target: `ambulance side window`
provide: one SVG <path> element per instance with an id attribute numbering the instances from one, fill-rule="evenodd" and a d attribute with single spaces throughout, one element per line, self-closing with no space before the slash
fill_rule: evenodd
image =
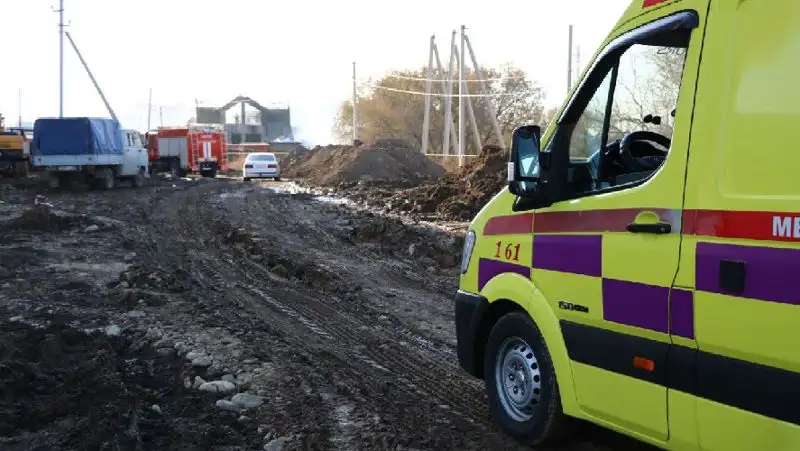
<path id="1" fill-rule="evenodd" d="M 606 56 L 607 60 L 596 66 L 594 79 L 603 78 L 592 94 L 580 93 L 586 100 L 582 111 L 571 121 L 561 124 L 569 135 L 569 147 L 570 167 L 568 184 L 571 196 L 580 197 L 599 191 L 616 190 L 636 186 L 654 174 L 666 160 L 671 142 L 675 113 L 689 40 L 690 29 L 678 29 L 647 38 Z"/>

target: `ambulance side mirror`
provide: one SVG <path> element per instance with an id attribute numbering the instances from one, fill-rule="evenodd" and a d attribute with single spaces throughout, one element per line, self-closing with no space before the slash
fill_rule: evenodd
<path id="1" fill-rule="evenodd" d="M 539 185 L 542 166 L 540 147 L 541 128 L 536 125 L 525 125 L 515 129 L 512 135 L 512 142 L 508 165 L 508 188 L 511 193 L 518 196 L 535 196 L 540 192 Z"/>

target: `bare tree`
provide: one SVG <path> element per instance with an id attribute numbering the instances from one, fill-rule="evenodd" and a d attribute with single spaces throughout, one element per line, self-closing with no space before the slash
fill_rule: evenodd
<path id="1" fill-rule="evenodd" d="M 424 96 L 399 92 L 393 90 L 424 92 L 424 81 L 393 76 L 424 78 L 427 69 L 400 71 L 384 77 L 370 84 L 380 87 L 364 89 L 358 94 L 359 139 L 368 142 L 383 138 L 404 138 L 421 143 L 424 111 Z M 496 96 L 484 98 L 471 98 L 482 143 L 487 144 L 496 144 L 496 138 L 489 111 L 489 102 L 493 102 L 501 129 L 508 143 L 513 129 L 520 125 L 531 123 L 545 125 L 544 92 L 540 86 L 527 78 L 524 72 L 508 65 L 499 69 L 481 68 L 482 74 L 485 78 L 501 80 L 486 83 L 488 93 Z M 430 129 L 430 150 L 442 152 L 442 137 L 444 129 L 445 103 L 443 97 L 434 97 L 431 102 Z M 346 101 L 341 105 L 334 124 L 334 132 L 341 140 L 349 140 L 352 133 L 352 102 Z M 468 154 L 474 154 L 479 151 L 470 137 L 472 132 L 471 127 L 466 127 L 465 149 Z M 453 124 L 458 123 L 458 98 L 452 97 Z M 479 94 L 478 83 L 469 82 L 471 94 Z M 433 83 L 433 93 L 439 92 L 439 83 Z M 466 75 L 471 80 L 477 80 L 473 71 Z"/>

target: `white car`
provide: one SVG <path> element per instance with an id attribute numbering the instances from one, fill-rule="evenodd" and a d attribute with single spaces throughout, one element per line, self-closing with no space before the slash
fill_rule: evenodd
<path id="1" fill-rule="evenodd" d="M 261 152 L 248 154 L 243 165 L 242 174 L 243 181 L 248 181 L 253 178 L 272 178 L 278 182 L 280 179 L 280 165 L 277 159 L 273 153 Z"/>

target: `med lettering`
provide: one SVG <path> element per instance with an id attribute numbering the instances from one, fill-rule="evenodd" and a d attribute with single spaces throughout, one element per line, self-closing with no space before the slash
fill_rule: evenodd
<path id="1" fill-rule="evenodd" d="M 774 216 L 772 224 L 772 234 L 774 237 L 785 238 L 791 238 L 800 239 L 800 217 L 780 216 Z"/>

